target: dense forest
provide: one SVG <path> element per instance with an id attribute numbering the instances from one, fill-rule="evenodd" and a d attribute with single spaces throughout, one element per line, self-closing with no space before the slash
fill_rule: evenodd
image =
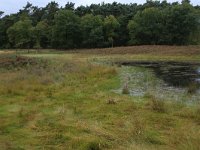
<path id="1" fill-rule="evenodd" d="M 168 3 L 167 1 L 157 1 L 147 0 L 147 2 L 141 5 L 135 3 L 127 4 L 123 4 L 115 2 L 111 4 L 102 3 L 100 4 L 92 4 L 89 6 L 80 6 L 76 8 L 74 3 L 68 2 L 64 7 L 60 7 L 58 3 L 54 2 L 50 2 L 46 7 L 40 8 L 29 3 L 15 14 L 5 15 L 4 12 L 0 11 L 0 48 L 33 48 L 37 49 L 44 48 L 70 49 L 79 48 L 88 48 L 107 47 L 133 45 L 192 45 L 200 43 L 200 6 L 195 6 L 191 5 L 189 0 L 184 0 L 180 3 L 176 2 L 172 3 Z"/>

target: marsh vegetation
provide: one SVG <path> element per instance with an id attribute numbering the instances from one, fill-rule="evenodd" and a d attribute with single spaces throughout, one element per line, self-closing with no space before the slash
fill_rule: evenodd
<path id="1" fill-rule="evenodd" d="M 177 101 L 167 93 L 165 96 L 160 97 L 156 93 L 152 92 L 150 84 L 156 85 L 164 82 L 156 77 L 154 73 L 146 68 L 136 67 L 122 67 L 112 62 L 135 60 L 143 60 L 148 61 L 152 58 L 157 61 L 168 58 L 172 60 L 182 61 L 199 62 L 195 54 L 188 57 L 184 54 L 175 57 L 168 54 L 156 57 L 150 54 L 133 54 L 123 55 L 113 54 L 107 55 L 95 53 L 95 49 L 91 55 L 81 51 L 71 53 L 50 51 L 38 54 L 20 54 L 20 64 L 12 52 L 0 64 L 0 143 L 1 149 L 78 149 L 82 150 L 101 149 L 176 149 L 184 150 L 191 149 L 197 150 L 200 149 L 200 105 L 197 103 L 189 104 L 182 101 Z M 149 83 L 144 87 L 148 90 L 142 95 L 131 95 L 133 87 L 138 88 Z M 127 82 L 128 94 L 117 93 L 116 90 L 121 88 Z M 7 67 L 7 62 L 13 62 L 14 67 Z M 4 52 L 1 52 L 1 58 L 5 58 Z M 110 49 L 112 53 L 116 49 Z M 175 90 L 175 95 L 179 96 Z M 155 89 L 153 85 L 154 91 L 160 88 Z M 131 84 L 137 82 L 137 84 Z"/>

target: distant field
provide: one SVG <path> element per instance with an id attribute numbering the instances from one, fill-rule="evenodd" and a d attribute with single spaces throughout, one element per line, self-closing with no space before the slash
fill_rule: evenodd
<path id="1" fill-rule="evenodd" d="M 111 48 L 97 49 L 76 49 L 70 50 L 72 49 L 66 50 L 45 49 L 37 50 L 37 51 L 33 49 L 27 50 L 22 49 L 22 50 L 18 49 L 16 54 L 22 54 L 25 56 L 38 57 L 36 56 L 43 57 L 63 57 L 68 56 L 66 57 L 80 56 L 80 58 L 90 59 L 93 58 L 104 61 L 104 59 L 109 59 L 109 61 L 123 61 L 128 60 L 126 61 L 143 60 L 149 60 L 154 61 L 152 60 L 175 61 L 192 61 L 199 62 L 200 60 L 200 46 L 155 46 L 147 45 L 146 46 L 142 46 L 120 47 Z M 11 53 L 16 53 L 16 50 L 2 50 L 1 49 L 0 54 Z"/>
<path id="2" fill-rule="evenodd" d="M 152 46 L 148 45 L 146 46 L 140 46 L 122 47 L 113 48 L 97 49 L 84 49 L 81 51 L 80 49 L 80 52 L 90 54 L 143 54 L 160 55 L 200 55 L 200 46 Z"/>
<path id="3" fill-rule="evenodd" d="M 65 52 L 81 53 L 90 54 L 147 54 L 166 55 L 200 55 L 200 46 L 157 46 L 147 45 L 145 46 L 137 46 L 123 47 L 107 48 L 97 49 L 99 48 L 93 49 L 78 49 L 70 50 L 72 49 L 66 50 L 61 50 L 63 49 L 58 50 L 50 49 L 51 50 L 45 49 L 39 49 L 38 52 L 43 52 L 41 53 L 50 52 L 55 52 L 57 51 L 58 53 Z M 7 52 L 12 51 L 14 50 L 7 49 L 4 50 L 0 50 L 0 53 L 4 53 Z M 17 51 L 22 51 L 27 52 L 28 50 L 21 49 L 23 50 L 18 49 Z M 32 51 L 36 51 L 30 49 L 30 53 Z"/>
<path id="4" fill-rule="evenodd" d="M 123 47 L 108 49 L 72 50 L 68 51 L 40 50 L 37 52 L 32 49 L 28 55 L 27 50 L 23 50 L 16 55 L 15 51 L 5 50 L 0 52 L 0 150 L 17 149 L 21 150 L 32 149 L 56 149 L 79 150 L 102 150 L 106 149 L 115 150 L 153 150 L 157 149 L 166 150 L 200 150 L 200 104 L 188 105 L 185 103 L 158 99 L 151 93 L 145 93 L 144 97 L 128 96 L 128 89 L 124 88 L 118 92 L 114 92 L 126 83 L 122 81 L 120 76 L 122 69 L 113 62 L 122 61 L 154 61 L 158 60 L 167 61 L 179 61 L 200 62 L 200 47 L 198 46 L 136 46 L 134 47 Z M 148 80 L 154 80 L 153 77 Z"/>

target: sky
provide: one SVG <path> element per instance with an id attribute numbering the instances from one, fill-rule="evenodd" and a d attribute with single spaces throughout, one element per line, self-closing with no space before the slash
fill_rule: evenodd
<path id="1" fill-rule="evenodd" d="M 28 1 L 34 5 L 35 6 L 43 7 L 47 5 L 50 1 L 56 1 L 60 6 L 64 6 L 68 1 L 69 0 L 0 0 L 0 11 L 2 11 L 6 13 L 4 14 L 9 14 L 18 12 L 22 7 L 26 5 L 27 1 Z M 76 4 L 76 7 L 82 5 L 87 6 L 85 5 L 89 5 L 93 3 L 97 4 L 103 2 L 107 3 L 111 3 L 115 1 L 117 2 L 124 3 L 136 3 L 141 4 L 147 1 L 145 0 L 72 0 L 69 2 L 72 2 Z M 194 5 L 200 5 L 200 0 L 191 0 L 191 3 Z M 178 1 L 181 2 L 181 0 L 168 0 L 168 2 L 174 2 Z"/>

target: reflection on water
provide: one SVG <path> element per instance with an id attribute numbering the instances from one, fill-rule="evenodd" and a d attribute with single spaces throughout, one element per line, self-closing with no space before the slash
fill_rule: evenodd
<path id="1" fill-rule="evenodd" d="M 187 98 L 195 100 L 196 98 L 197 100 L 200 95 L 200 64 L 185 63 L 175 62 L 125 62 L 127 63 L 122 63 L 123 66 L 128 66 L 129 68 L 129 72 L 125 71 L 124 75 L 123 75 L 125 79 L 127 75 L 128 75 L 130 79 L 129 84 L 131 92 L 131 94 L 136 96 L 140 95 L 144 95 L 146 93 L 150 91 L 164 98 L 183 99 Z M 132 71 L 130 71 L 130 68 L 132 68 Z M 137 69 L 137 68 L 141 68 L 142 69 Z M 153 79 L 156 78 L 158 79 Z"/>
<path id="2" fill-rule="evenodd" d="M 125 63 L 122 65 L 134 66 L 138 66 L 152 69 L 157 77 L 161 79 L 166 83 L 171 86 L 178 87 L 188 87 L 191 85 L 195 84 L 199 84 L 200 76 L 200 68 L 198 68 L 197 64 L 186 63 L 168 62 L 133 62 L 131 63 Z"/>

